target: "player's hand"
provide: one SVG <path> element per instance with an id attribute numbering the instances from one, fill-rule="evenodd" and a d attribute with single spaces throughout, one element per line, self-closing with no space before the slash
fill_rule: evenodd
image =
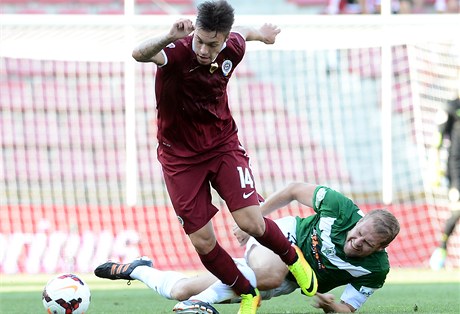
<path id="1" fill-rule="evenodd" d="M 169 32 L 169 36 L 173 38 L 173 40 L 176 40 L 181 39 L 189 35 L 189 34 L 195 30 L 195 28 L 191 20 L 187 19 L 179 19 L 174 23 Z"/>
<path id="2" fill-rule="evenodd" d="M 237 239 L 240 245 L 240 246 L 244 246 L 248 241 L 250 237 L 247 233 L 243 231 L 235 224 L 233 227 L 233 233 L 234 235 Z"/>
<path id="3" fill-rule="evenodd" d="M 261 38 L 261 41 L 266 44 L 274 44 L 275 42 L 276 37 L 281 31 L 279 27 L 275 25 L 269 23 L 265 23 L 267 24 L 262 25 L 259 30 Z"/>
<path id="4" fill-rule="evenodd" d="M 334 307 L 335 303 L 335 296 L 332 294 L 326 294 L 316 293 L 313 306 L 316 308 L 323 309 L 324 312 L 328 313 L 333 312 L 335 311 Z"/>

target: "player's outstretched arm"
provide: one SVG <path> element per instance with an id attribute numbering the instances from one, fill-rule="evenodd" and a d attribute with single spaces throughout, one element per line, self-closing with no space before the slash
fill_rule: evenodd
<path id="1" fill-rule="evenodd" d="M 145 41 L 141 43 L 133 49 L 132 56 L 137 62 L 153 62 L 159 65 L 163 65 L 165 62 L 165 58 L 161 51 L 163 49 L 168 45 L 173 42 L 179 39 L 183 38 L 187 36 L 194 30 L 194 26 L 191 20 L 187 19 L 179 19 L 174 23 L 169 32 L 152 38 Z"/>
<path id="2" fill-rule="evenodd" d="M 291 183 L 281 190 L 277 191 L 267 199 L 261 207 L 262 214 L 265 216 L 268 215 L 274 211 L 287 205 L 292 201 L 296 201 L 306 206 L 313 207 L 312 200 L 316 185 L 300 182 Z"/>
<path id="3" fill-rule="evenodd" d="M 262 26 L 258 28 L 247 26 L 236 26 L 231 30 L 239 33 L 248 41 L 258 41 L 262 42 L 266 44 L 274 44 L 277 36 L 281 31 L 278 26 L 271 24 L 267 23 L 262 25 Z"/>
<path id="4" fill-rule="evenodd" d="M 320 308 L 326 313 L 348 313 L 355 312 L 355 309 L 350 305 L 346 303 L 342 302 L 341 303 L 335 302 L 335 298 L 333 294 L 325 294 L 317 293 L 315 296 L 315 303 L 312 305 L 316 308 Z"/>

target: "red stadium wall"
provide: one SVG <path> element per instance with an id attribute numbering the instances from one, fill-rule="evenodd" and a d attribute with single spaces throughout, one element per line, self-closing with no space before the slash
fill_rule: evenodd
<path id="1" fill-rule="evenodd" d="M 201 263 L 178 222 L 172 209 L 163 207 L 86 207 L 28 206 L 9 206 L 0 208 L 2 215 L 0 226 L 1 260 L 0 273 L 56 273 L 68 271 L 91 272 L 99 264 L 109 259 L 123 261 L 128 261 L 136 257 L 144 255 L 151 257 L 154 261 L 155 266 L 161 269 L 202 269 Z M 437 232 L 428 218 L 428 206 L 393 206 L 388 208 L 397 215 L 402 224 L 401 233 L 388 249 L 392 267 L 405 267 L 426 266 Z M 217 215 L 214 220 L 219 241 L 234 257 L 242 256 L 243 250 L 232 236 L 233 221 L 227 210 L 223 209 Z M 299 209 L 281 209 L 274 218 L 289 214 L 299 213 Z M 416 224 L 408 220 L 414 213 L 421 217 Z M 458 261 L 451 260 L 449 265 L 458 267 Z M 382 206 L 366 206 L 363 210 Z"/>

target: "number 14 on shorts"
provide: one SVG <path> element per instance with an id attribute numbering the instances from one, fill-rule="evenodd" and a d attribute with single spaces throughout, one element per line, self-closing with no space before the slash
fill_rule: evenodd
<path id="1" fill-rule="evenodd" d="M 254 188 L 254 182 L 251 174 L 248 168 L 239 167 L 238 165 L 237 170 L 239 174 L 241 187 L 242 188 L 246 188 L 249 184 L 250 188 Z"/>

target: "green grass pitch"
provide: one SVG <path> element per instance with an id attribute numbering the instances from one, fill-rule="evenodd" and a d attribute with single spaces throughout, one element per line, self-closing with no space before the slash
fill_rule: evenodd
<path id="1" fill-rule="evenodd" d="M 364 313 L 460 313 L 460 270 L 445 270 L 438 272 L 434 272 L 424 269 L 395 269 L 390 272 L 386 285 L 372 296 L 359 312 Z M 92 299 L 88 314 L 171 313 L 176 301 L 164 299 L 146 287 L 142 283 L 135 281 L 128 287 L 124 280 L 116 281 L 111 281 L 99 279 L 90 274 L 82 274 L 81 276 L 90 286 L 92 294 Z M 24 314 L 45 313 L 41 300 L 41 292 L 50 275 L 22 276 L 1 275 L 0 298 L 0 313 L 11 314 Z M 311 307 L 312 300 L 300 294 L 299 290 L 289 295 L 262 302 L 258 313 L 323 313 L 322 311 Z M 238 304 L 215 305 L 221 314 L 235 314 L 238 310 Z M 332 292 L 338 297 L 344 288 L 338 288 Z"/>

